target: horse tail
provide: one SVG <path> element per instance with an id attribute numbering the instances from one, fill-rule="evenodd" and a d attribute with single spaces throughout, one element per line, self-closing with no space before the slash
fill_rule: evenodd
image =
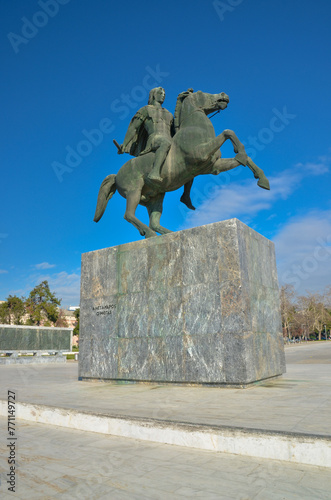
<path id="1" fill-rule="evenodd" d="M 101 184 L 100 189 L 98 195 L 96 210 L 94 218 L 94 221 L 97 222 L 100 220 L 105 211 L 108 202 L 112 197 L 116 190 L 116 175 L 112 174 L 106 177 Z"/>

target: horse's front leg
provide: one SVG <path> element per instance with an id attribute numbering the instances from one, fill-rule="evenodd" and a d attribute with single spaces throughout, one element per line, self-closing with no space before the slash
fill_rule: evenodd
<path id="1" fill-rule="evenodd" d="M 237 153 L 233 160 L 244 166 L 248 166 L 253 173 L 255 178 L 258 179 L 258 186 L 265 189 L 270 190 L 269 182 L 264 173 L 263 170 L 258 167 L 247 155 L 244 146 L 232 130 L 226 130 L 215 139 L 217 140 L 218 138 L 223 145 L 225 136 L 225 140 L 229 139 L 232 143 L 234 148 L 234 152 Z M 223 171 L 235 168 L 235 164 L 226 162 L 222 167 Z"/>
<path id="2" fill-rule="evenodd" d="M 237 167 L 242 163 L 235 158 L 229 159 L 219 158 L 214 164 L 211 173 L 214 175 L 218 175 L 219 173 L 227 171 Z M 254 178 L 258 179 L 257 185 L 263 189 L 270 190 L 269 182 L 264 173 L 262 169 L 261 169 L 252 161 L 250 157 L 247 157 L 247 162 L 246 164 L 254 174 Z"/>
<path id="3" fill-rule="evenodd" d="M 226 129 L 221 134 L 205 143 L 199 144 L 193 149 L 193 156 L 202 160 L 203 161 L 207 161 L 215 152 L 219 150 L 226 140 L 231 140 L 234 147 L 234 150 L 237 154 L 236 158 L 240 164 L 245 165 L 247 161 L 247 157 L 244 146 L 233 131 Z"/>
<path id="4" fill-rule="evenodd" d="M 210 173 L 214 175 L 217 175 L 222 172 L 225 172 L 234 168 L 238 167 L 240 164 L 236 159 L 226 158 L 220 158 L 216 160 Z"/>

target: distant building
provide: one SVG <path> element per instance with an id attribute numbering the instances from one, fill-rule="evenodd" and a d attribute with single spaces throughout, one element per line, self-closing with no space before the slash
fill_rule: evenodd
<path id="1" fill-rule="evenodd" d="M 70 309 L 68 310 L 63 310 L 64 312 L 64 319 L 67 321 L 68 325 L 69 328 L 73 328 L 76 326 L 77 322 L 77 320 L 75 316 L 74 315 L 74 310 L 70 310 Z"/>

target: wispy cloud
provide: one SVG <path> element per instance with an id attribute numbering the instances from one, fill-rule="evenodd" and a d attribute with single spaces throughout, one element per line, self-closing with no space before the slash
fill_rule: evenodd
<path id="1" fill-rule="evenodd" d="M 330 154 L 322 156 L 318 157 L 318 158 L 316 162 L 299 163 L 295 167 L 302 169 L 305 174 L 318 176 L 316 175 L 322 175 L 328 173 L 330 170 L 331 159 L 331 155 Z"/>
<path id="2" fill-rule="evenodd" d="M 251 217 L 264 210 L 271 210 L 273 203 L 281 199 L 285 200 L 299 187 L 302 180 L 313 175 L 323 175 L 329 172 L 329 166 L 331 162 L 331 155 L 320 156 L 316 162 L 298 163 L 292 168 L 281 171 L 276 177 L 270 177 L 271 192 L 261 189 L 256 186 L 256 180 L 250 180 L 234 186 L 227 184 L 219 186 L 217 177 L 212 181 L 205 188 L 199 189 L 193 186 L 192 191 L 192 199 L 204 200 L 194 213 L 189 213 L 180 229 L 185 229 L 235 217 L 245 218 L 245 222 Z"/>
<path id="3" fill-rule="evenodd" d="M 58 298 L 62 299 L 61 306 L 79 305 L 80 299 L 80 275 L 75 273 L 70 274 L 64 271 L 51 275 L 39 275 L 37 278 L 35 277 L 36 284 L 46 280 L 48 281 L 51 290 Z"/>
<path id="4" fill-rule="evenodd" d="M 0 269 L 0 274 L 5 274 L 9 272 L 6 270 Z"/>
<path id="5" fill-rule="evenodd" d="M 278 264 L 278 272 L 280 284 L 288 283 L 293 285 L 298 292 L 303 293 L 307 290 L 317 291 L 322 290 L 331 283 L 331 211 L 315 210 L 304 216 L 291 218 L 281 229 L 274 239 Z"/>
<path id="6" fill-rule="evenodd" d="M 57 298 L 62 299 L 61 307 L 66 307 L 70 305 L 79 305 L 80 301 L 80 275 L 74 272 L 70 273 L 63 271 L 55 274 L 45 274 L 35 273 L 30 275 L 27 280 L 24 288 L 11 290 L 9 293 L 13 295 L 21 295 L 28 296 L 32 289 L 44 281 L 48 281 L 51 292 L 55 294 Z"/>
<path id="7" fill-rule="evenodd" d="M 287 199 L 301 180 L 302 176 L 299 170 L 295 169 L 294 171 L 283 171 L 277 178 L 270 178 L 270 183 L 272 187 L 271 191 L 264 190 L 256 186 L 256 180 L 251 180 L 235 186 L 216 186 L 209 198 L 205 199 L 198 209 L 193 213 L 189 214 L 181 229 L 202 225 L 230 218 L 244 216 L 252 216 L 263 210 L 270 209 L 274 201 L 281 199 Z M 195 192 L 193 187 L 192 194 L 193 200 Z"/>
<path id="8" fill-rule="evenodd" d="M 197 188 L 194 192 L 194 184 L 192 191 L 192 200 L 195 194 L 202 202 L 199 208 L 193 213 L 189 213 L 181 229 L 202 225 L 235 217 L 249 223 L 251 218 L 260 212 L 272 209 L 275 202 L 288 199 L 300 186 L 303 180 L 312 176 L 322 176 L 330 172 L 331 155 L 318 157 L 317 162 L 298 163 L 293 168 L 282 171 L 275 177 L 270 179 L 271 191 L 267 191 L 257 188 L 255 180 L 246 181 L 238 185 L 233 186 L 228 182 L 222 187 L 215 182 L 203 191 Z M 289 218 L 273 239 L 275 243 L 279 278 L 280 284 L 287 283 L 293 284 L 299 293 L 303 293 L 307 290 L 320 291 L 331 283 L 331 210 L 311 210 L 308 214 Z M 269 212 L 267 216 L 268 220 L 274 217 L 275 213 Z"/>
<path id="9" fill-rule="evenodd" d="M 56 267 L 56 265 L 55 264 L 51 264 L 47 262 L 44 262 L 37 264 L 33 266 L 35 269 L 39 270 L 43 270 L 50 269 Z"/>

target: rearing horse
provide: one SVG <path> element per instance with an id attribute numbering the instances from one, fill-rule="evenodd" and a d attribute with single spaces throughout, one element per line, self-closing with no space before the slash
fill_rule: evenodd
<path id="1" fill-rule="evenodd" d="M 116 175 L 112 174 L 106 177 L 102 183 L 99 191 L 94 221 L 98 222 L 102 216 L 110 199 L 117 190 L 127 201 L 124 218 L 138 229 L 142 236 L 149 237 L 156 236 L 156 232 L 163 234 L 171 232 L 159 224 L 162 213 L 163 200 L 166 192 L 176 190 L 194 179 L 197 175 L 206 174 L 216 175 L 242 165 L 247 166 L 251 169 L 258 181 L 258 185 L 265 189 L 270 189 L 269 183 L 262 170 L 258 168 L 246 154 L 244 146 L 232 130 L 225 130 L 216 137 L 213 125 L 207 115 L 214 111 L 225 110 L 230 99 L 225 93 L 215 94 L 210 94 L 199 91 L 186 96 L 182 104 L 179 120 L 180 126 L 178 131 L 173 138 L 171 147 L 162 168 L 162 183 L 157 185 L 147 178 L 153 166 L 155 152 L 150 152 L 131 159 L 122 166 Z M 221 158 L 220 148 L 226 140 L 231 140 L 236 157 L 227 159 Z M 135 215 L 138 204 L 146 206 L 149 216 L 149 227 L 140 221 Z"/>

